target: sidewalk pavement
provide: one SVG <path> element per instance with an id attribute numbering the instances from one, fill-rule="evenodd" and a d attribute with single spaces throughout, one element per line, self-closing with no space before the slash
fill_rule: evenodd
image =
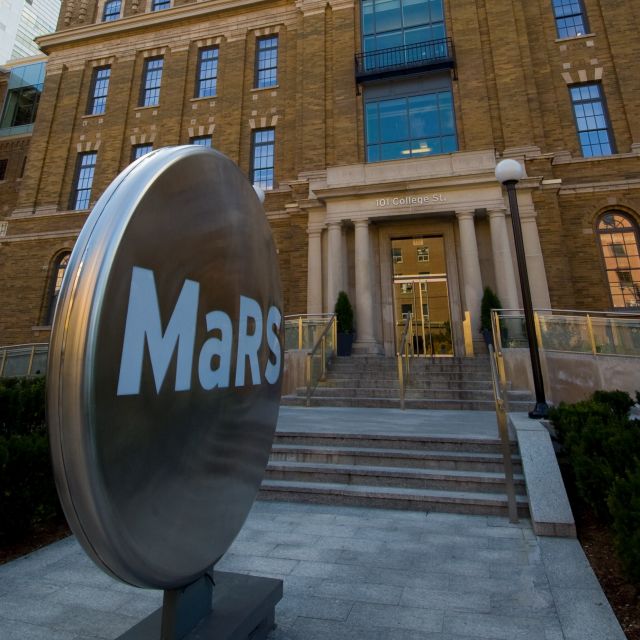
<path id="1" fill-rule="evenodd" d="M 284 596 L 276 610 L 277 627 L 269 636 L 274 640 L 619 640 L 625 639 L 577 540 L 535 537 L 528 521 L 511 524 L 504 518 L 258 501 L 232 547 L 216 568 L 284 579 Z M 161 604 L 161 593 L 131 588 L 108 577 L 85 556 L 74 538 L 68 538 L 0 567 L 0 639 L 5 640 L 85 640 L 117 637 Z"/>

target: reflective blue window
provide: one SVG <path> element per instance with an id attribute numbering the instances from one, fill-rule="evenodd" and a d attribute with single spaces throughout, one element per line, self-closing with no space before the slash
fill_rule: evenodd
<path id="1" fill-rule="evenodd" d="M 78 155 L 74 188 L 72 195 L 70 208 L 74 210 L 83 210 L 89 207 L 91 191 L 97 156 L 97 152 L 85 152 Z"/>
<path id="2" fill-rule="evenodd" d="M 251 180 L 254 185 L 258 185 L 263 189 L 268 190 L 274 188 L 274 161 L 275 139 L 275 130 L 271 127 L 270 129 L 254 130 L 252 138 L 252 161 Z"/>
<path id="3" fill-rule="evenodd" d="M 256 42 L 256 77 L 255 88 L 265 88 L 277 85 L 278 42 L 278 35 L 258 38 Z"/>
<path id="4" fill-rule="evenodd" d="M 458 149 L 452 98 L 451 91 L 445 90 L 418 95 L 368 101 L 365 106 L 365 117 L 367 156 L 369 162 L 407 158 L 454 152 Z"/>
<path id="5" fill-rule="evenodd" d="M 156 57 L 145 60 L 142 80 L 142 84 L 140 100 L 139 106 L 157 106 L 159 103 L 160 90 L 163 68 L 163 57 Z"/>
<path id="6" fill-rule="evenodd" d="M 385 49 L 441 39 L 446 37 L 442 0 L 362 0 L 362 20 L 363 48 L 365 52 L 377 51 Z"/>
<path id="7" fill-rule="evenodd" d="M 585 13 L 581 0 L 552 0 L 557 32 L 559 38 L 565 38 L 583 35 L 588 32 Z"/>
<path id="8" fill-rule="evenodd" d="M 111 21 L 116 20 L 120 17 L 121 9 L 121 0 L 107 0 L 104 6 L 103 15 L 103 21 Z"/>
<path id="9" fill-rule="evenodd" d="M 190 144 L 201 146 L 208 148 L 212 148 L 212 140 L 211 136 L 198 136 L 190 138 Z"/>
<path id="10" fill-rule="evenodd" d="M 613 142 L 606 107 L 599 82 L 570 87 L 570 91 L 579 139 L 584 157 L 610 155 L 614 153 Z"/>
<path id="11" fill-rule="evenodd" d="M 197 77 L 196 88 L 196 98 L 216 96 L 218 60 L 218 47 L 210 47 L 208 48 L 200 49 L 199 53 Z"/>
<path id="12" fill-rule="evenodd" d="M 153 145 L 146 143 L 144 144 L 138 144 L 132 146 L 131 159 L 132 162 L 145 155 L 153 150 Z"/>
<path id="13" fill-rule="evenodd" d="M 93 115 L 103 114 L 105 111 L 110 78 L 110 66 L 93 69 L 93 73 L 90 93 L 90 97 L 86 114 Z"/>
<path id="14" fill-rule="evenodd" d="M 171 4 L 170 0 L 152 0 L 152 11 L 157 11 L 170 8 Z"/>

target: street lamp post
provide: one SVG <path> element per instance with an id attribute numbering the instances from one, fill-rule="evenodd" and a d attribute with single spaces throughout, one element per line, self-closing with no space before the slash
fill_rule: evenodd
<path id="1" fill-rule="evenodd" d="M 518 161 L 511 159 L 505 159 L 498 163 L 495 170 L 496 179 L 506 187 L 508 196 L 513 228 L 514 240 L 521 289 L 526 332 L 529 347 L 536 401 L 534 409 L 529 412 L 529 417 L 533 419 L 545 418 L 548 414 L 548 406 L 545 398 L 543 378 L 536 336 L 534 318 L 524 246 L 516 192 L 516 185 L 523 175 L 523 169 Z"/>

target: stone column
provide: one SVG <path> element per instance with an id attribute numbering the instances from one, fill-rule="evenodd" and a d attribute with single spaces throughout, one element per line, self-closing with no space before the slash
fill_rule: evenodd
<path id="1" fill-rule="evenodd" d="M 354 220 L 355 230 L 355 272 L 356 300 L 355 319 L 357 340 L 353 347 L 354 353 L 379 353 L 380 349 L 374 338 L 373 315 L 373 304 L 371 270 L 370 242 L 369 233 L 369 220 Z"/>
<path id="2" fill-rule="evenodd" d="M 327 281 L 327 312 L 332 314 L 343 280 L 342 245 L 342 231 L 340 222 L 330 222 L 328 224 Z"/>
<path id="3" fill-rule="evenodd" d="M 322 255 L 321 232 L 321 228 L 308 228 L 308 259 L 307 314 L 322 314 Z"/>
<path id="4" fill-rule="evenodd" d="M 477 336 L 480 328 L 480 314 L 481 300 L 483 292 L 474 221 L 474 211 L 458 211 L 456 214 L 458 221 L 460 237 L 461 257 L 464 286 L 464 308 L 470 312 L 474 340 Z"/>
<path id="5" fill-rule="evenodd" d="M 536 213 L 533 207 L 519 207 L 522 231 L 532 302 L 533 309 L 549 309 L 551 305 L 542 252 L 536 220 Z"/>
<path id="6" fill-rule="evenodd" d="M 517 277 L 511 252 L 505 210 L 501 209 L 495 209 L 488 212 L 490 223 L 493 262 L 496 280 L 497 293 L 504 308 L 515 309 L 519 307 Z"/>

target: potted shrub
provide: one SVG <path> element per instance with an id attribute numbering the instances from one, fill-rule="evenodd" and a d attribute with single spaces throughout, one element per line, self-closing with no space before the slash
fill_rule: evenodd
<path id="1" fill-rule="evenodd" d="M 490 287 L 485 287 L 481 303 L 481 328 L 480 330 L 487 346 L 492 345 L 493 347 L 493 335 L 491 323 L 491 309 L 502 309 L 502 305 L 498 297 Z"/>
<path id="2" fill-rule="evenodd" d="M 353 342 L 353 309 L 346 292 L 340 290 L 334 310 L 336 315 L 337 329 L 337 356 L 350 356 Z"/>

